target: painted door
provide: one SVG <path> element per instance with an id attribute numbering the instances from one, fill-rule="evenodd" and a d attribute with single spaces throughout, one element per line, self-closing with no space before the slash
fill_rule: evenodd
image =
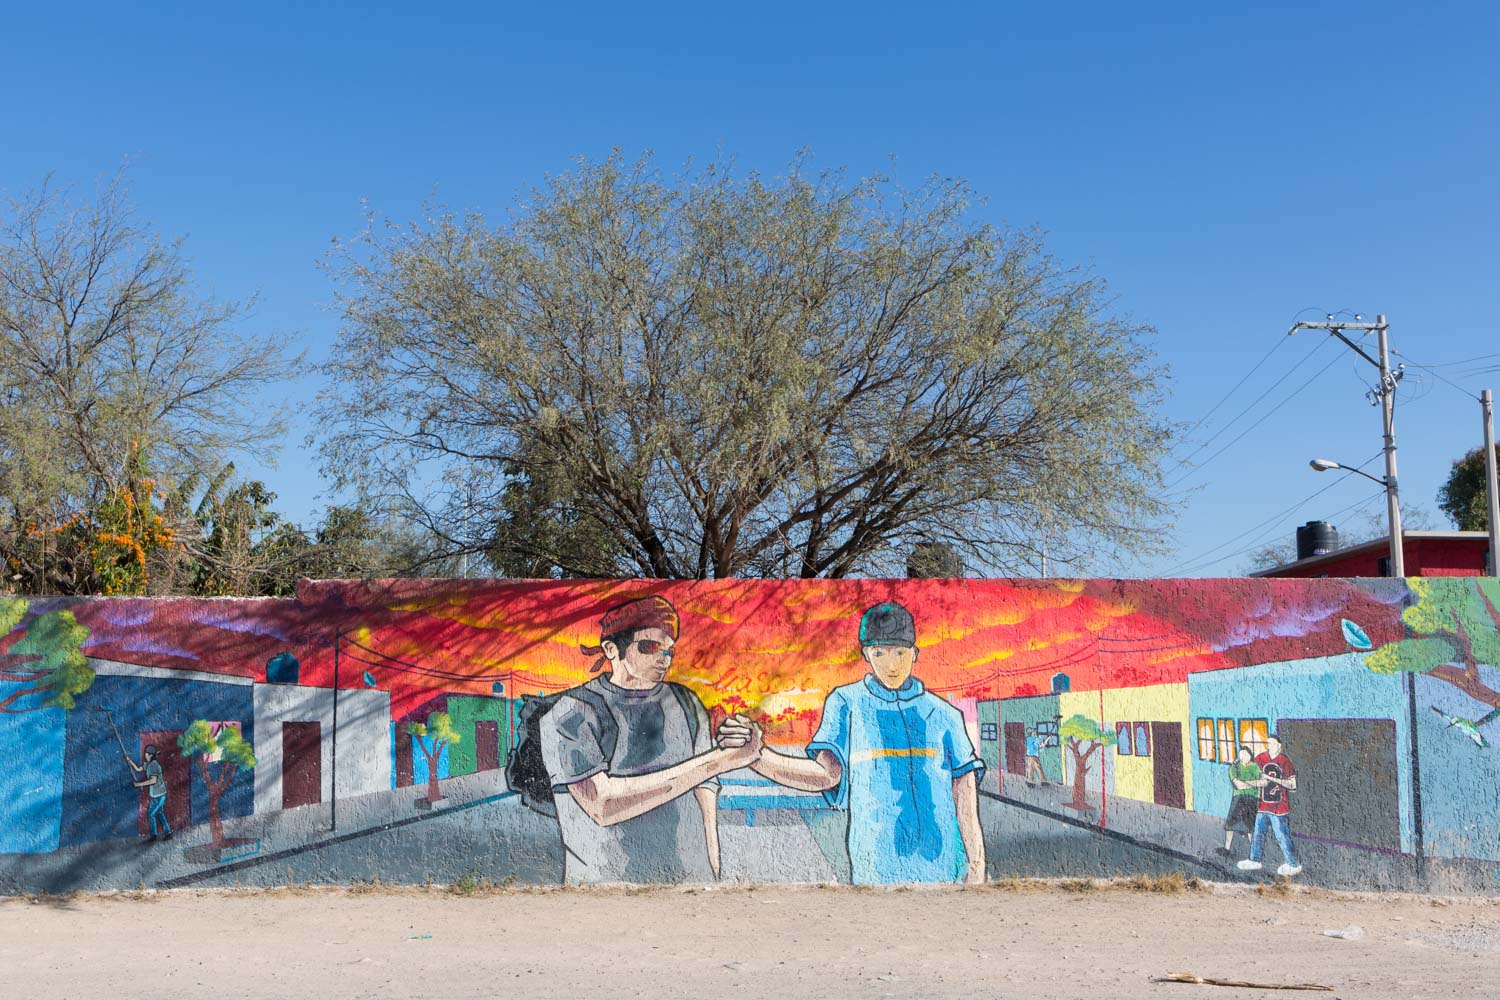
<path id="1" fill-rule="evenodd" d="M 1182 724 L 1173 722 L 1152 722 L 1151 727 L 1153 770 L 1153 799 L 1156 804 L 1185 809 L 1185 787 L 1182 736 Z"/>
<path id="2" fill-rule="evenodd" d="M 412 738 L 406 730 L 406 724 L 401 722 L 398 726 L 394 739 L 395 745 L 394 755 L 395 759 L 395 778 L 397 787 L 408 787 L 414 784 L 414 766 Z"/>
<path id="3" fill-rule="evenodd" d="M 1350 844 L 1395 851 L 1401 850 L 1396 728 L 1393 720 L 1340 719 L 1336 720 L 1279 720 L 1276 727 L 1283 740 L 1283 751 L 1296 769 L 1297 789 L 1290 794 L 1292 832 Z"/>
<path id="4" fill-rule="evenodd" d="M 1004 726 L 1005 758 L 1005 769 L 1010 773 L 1024 776 L 1026 765 L 1026 733 L 1024 723 L 1014 722 L 1006 722 Z"/>
<path id="5" fill-rule="evenodd" d="M 174 832 L 191 826 L 191 785 L 192 763 L 182 755 L 177 741 L 183 730 L 147 731 L 141 733 L 137 761 L 144 766 L 144 748 L 149 745 L 156 746 L 167 789 L 166 818 Z M 148 789 L 141 788 L 138 815 L 138 832 L 143 835 L 149 834 L 148 812 L 149 806 Z M 134 780 L 140 780 L 143 776 L 136 774 Z"/>
<path id="6" fill-rule="evenodd" d="M 321 725 L 315 721 L 282 723 L 282 809 L 288 809 L 321 802 Z"/>
<path id="7" fill-rule="evenodd" d="M 476 766 L 478 771 L 482 771 L 498 769 L 500 765 L 499 752 L 499 728 L 498 721 L 490 720 L 480 720 L 475 722 L 475 734 Z"/>

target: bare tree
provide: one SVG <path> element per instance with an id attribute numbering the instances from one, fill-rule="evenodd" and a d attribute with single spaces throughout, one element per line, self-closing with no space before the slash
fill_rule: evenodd
<path id="1" fill-rule="evenodd" d="M 1148 330 L 1111 315 L 1101 280 L 1049 257 L 1037 232 L 1002 232 L 971 220 L 966 183 L 941 179 L 907 191 L 882 178 L 852 181 L 839 172 L 811 175 L 802 159 L 776 180 L 721 165 L 665 179 L 647 158 L 630 165 L 617 156 L 553 179 L 497 227 L 478 215 L 433 214 L 416 225 L 376 224 L 330 258 L 346 321 L 321 400 L 326 471 L 339 483 L 433 531 L 446 554 L 473 552 L 532 575 L 833 576 L 898 571 L 915 539 L 951 543 L 983 570 L 1029 569 L 1047 531 L 1047 556 L 1063 566 L 1102 549 L 1152 550 L 1164 506 L 1157 466 L 1170 432 L 1155 413 L 1165 379 L 1144 343 Z"/>
<path id="2" fill-rule="evenodd" d="M 179 243 L 163 243 L 133 219 L 118 180 L 84 204 L 48 185 L 11 203 L 0 221 L 0 550 L 9 586 L 34 593 L 99 593 L 97 554 L 88 552 L 88 530 L 69 532 L 72 545 L 48 534 L 93 523 L 100 504 L 112 496 L 135 505 L 195 473 L 217 470 L 231 451 L 265 451 L 283 429 L 277 414 L 259 394 L 300 362 L 287 356 L 285 338 L 238 333 L 241 306 L 213 301 L 195 289 Z M 142 468 L 153 477 L 143 487 Z"/>

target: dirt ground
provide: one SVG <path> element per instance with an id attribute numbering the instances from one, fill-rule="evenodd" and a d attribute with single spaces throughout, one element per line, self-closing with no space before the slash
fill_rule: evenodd
<path id="1" fill-rule="evenodd" d="M 467 884 L 444 888 L 196 890 L 0 900 L 0 956 L 5 996 L 66 998 L 281 997 L 417 997 L 903 998 L 1155 998 L 1221 1000 L 1276 996 L 1375 998 L 1483 997 L 1500 992 L 1500 901 L 1352 895 L 1189 884 L 1169 878 L 1147 882 L 1012 882 L 972 889 L 705 888 L 526 890 Z M 1333 992 L 1286 993 L 1151 981 L 1173 971 L 1267 983 L 1317 983 Z M 1354 939 L 1329 938 L 1323 931 L 1358 927 Z"/>

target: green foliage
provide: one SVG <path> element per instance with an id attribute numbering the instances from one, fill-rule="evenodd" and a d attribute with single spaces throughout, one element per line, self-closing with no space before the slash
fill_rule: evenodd
<path id="1" fill-rule="evenodd" d="M 59 610 L 35 617 L 27 623 L 23 638 L 12 645 L 8 653 L 27 659 L 26 670 L 40 675 L 33 685 L 45 694 L 40 705 L 45 708 L 55 707 L 71 710 L 75 705 L 75 696 L 89 689 L 96 677 L 82 651 L 88 640 L 89 630 L 77 622 L 71 611 Z"/>
<path id="2" fill-rule="evenodd" d="M 1409 578 L 1408 585 L 1418 600 L 1403 611 L 1402 620 L 1415 636 L 1381 647 L 1363 658 L 1370 670 L 1384 673 L 1403 672 L 1424 673 L 1443 663 L 1500 665 L 1500 624 L 1497 620 L 1497 611 L 1500 607 L 1500 580 L 1493 578 Z"/>
<path id="3" fill-rule="evenodd" d="M 280 435 L 281 425 L 261 389 L 293 372 L 298 360 L 287 357 L 285 338 L 238 331 L 239 306 L 216 302 L 196 289 L 179 246 L 164 242 L 133 220 L 121 186 L 115 182 L 84 204 L 48 186 L 0 208 L 0 558 L 8 585 L 33 595 L 167 592 L 153 564 L 171 562 L 173 524 L 153 504 L 197 472 L 219 468 L 230 450 L 259 449 Z M 149 463 L 153 482 L 139 470 Z"/>
<path id="4" fill-rule="evenodd" d="M 455 745 L 461 743 L 461 734 L 453 728 L 450 715 L 446 712 L 434 712 L 429 714 L 426 724 L 415 722 L 408 723 L 407 731 L 416 738 L 430 737 L 433 750 L 444 742 Z"/>
<path id="5" fill-rule="evenodd" d="M 1472 450 L 1453 463 L 1448 478 L 1440 488 L 1437 497 L 1439 507 L 1459 530 L 1488 531 L 1487 484 L 1484 456 L 1484 449 L 1480 447 Z M 1496 445 L 1496 453 L 1500 457 L 1500 445 Z"/>
<path id="6" fill-rule="evenodd" d="M 220 761 L 240 767 L 251 768 L 257 764 L 251 743 L 244 738 L 238 727 L 225 725 L 215 737 L 212 726 L 208 721 L 199 719 L 191 723 L 178 738 L 179 749 L 185 757 L 199 756 L 206 758 L 218 752 Z"/>
<path id="7" fill-rule="evenodd" d="M 320 406 L 325 468 L 335 481 L 423 528 L 448 554 L 485 552 L 498 570 L 537 576 L 841 576 L 899 570 L 918 539 L 949 543 L 981 570 L 1028 570 L 1040 536 L 1058 564 L 1114 550 L 1148 551 L 1161 542 L 1155 524 L 1167 511 L 1158 469 L 1171 435 L 1158 414 L 1166 379 L 1145 342 L 1150 331 L 1113 315 L 1103 282 L 1048 255 L 1037 232 L 1000 232 L 971 218 L 972 192 L 960 181 L 936 179 L 914 190 L 832 171 L 814 176 L 799 158 L 782 178 L 738 173 L 724 162 L 674 178 L 616 155 L 554 179 L 497 228 L 478 215 L 439 215 L 413 227 L 391 223 L 332 257 L 345 321 Z"/>
<path id="8" fill-rule="evenodd" d="M 207 756 L 213 753 L 217 745 L 210 723 L 205 720 L 196 720 L 189 725 L 178 738 L 178 746 L 184 757 Z"/>
<path id="9" fill-rule="evenodd" d="M 1103 746 L 1113 746 L 1118 740 L 1114 733 L 1101 729 L 1096 721 L 1081 714 L 1074 714 L 1060 724 L 1058 732 L 1060 736 L 1066 739 L 1076 739 L 1080 741 L 1097 743 Z"/>
<path id="10" fill-rule="evenodd" d="M 29 607 L 29 602 L 23 598 L 0 596 L 0 636 L 8 635 L 20 623 Z"/>

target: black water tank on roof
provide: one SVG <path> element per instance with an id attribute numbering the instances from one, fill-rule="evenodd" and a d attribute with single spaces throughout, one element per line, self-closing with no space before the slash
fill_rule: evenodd
<path id="1" fill-rule="evenodd" d="M 1296 529 L 1296 547 L 1298 560 L 1327 554 L 1337 550 L 1339 546 L 1338 529 L 1327 521 L 1311 521 Z"/>

